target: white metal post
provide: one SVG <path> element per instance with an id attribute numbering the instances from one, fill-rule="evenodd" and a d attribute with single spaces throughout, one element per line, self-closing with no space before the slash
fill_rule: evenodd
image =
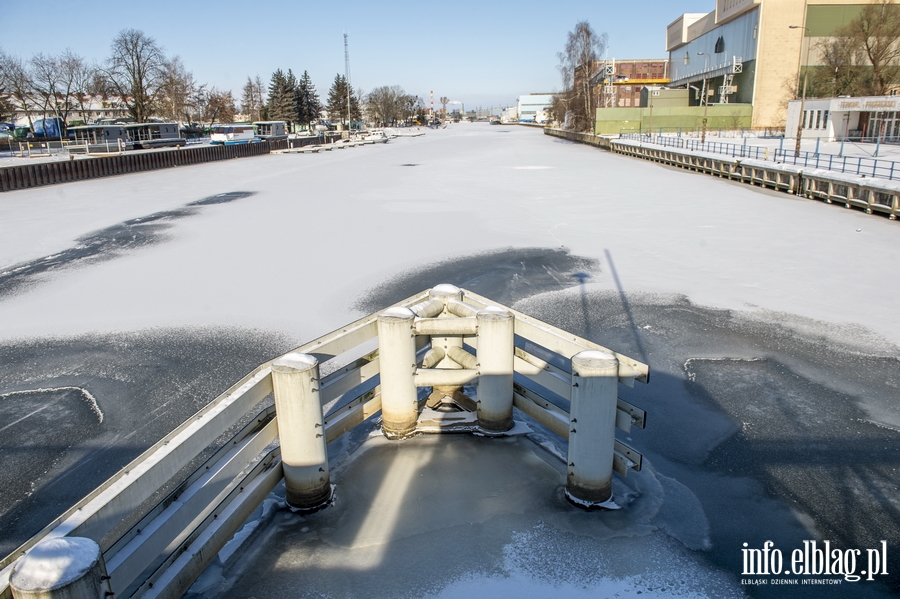
<path id="1" fill-rule="evenodd" d="M 496 307 L 489 307 L 478 312 L 476 318 L 478 325 L 478 344 L 477 353 L 479 376 L 478 380 L 477 413 L 480 427 L 486 430 L 499 432 L 509 430 L 512 426 L 514 351 L 514 332 L 515 320 L 512 312 Z"/>
<path id="2" fill-rule="evenodd" d="M 452 318 L 454 316 L 448 313 L 446 308 L 447 302 L 453 300 L 462 301 L 462 293 L 459 288 L 451 284 L 441 284 L 436 286 L 429 291 L 429 297 L 444 302 L 445 310 L 438 317 Z M 461 351 L 463 344 L 463 337 L 458 335 L 441 337 L 432 335 L 430 339 L 432 347 L 443 350 L 445 356 L 449 356 L 454 347 Z M 434 397 L 444 397 L 451 398 L 463 390 L 460 386 L 439 386 L 433 387 Z M 463 368 L 454 359 L 444 359 L 435 366 L 439 368 L 458 369 Z"/>
<path id="3" fill-rule="evenodd" d="M 570 429 L 568 441 L 568 469 L 566 485 L 566 495 L 572 502 L 585 507 L 617 507 L 612 501 L 612 491 L 611 486 L 615 437 L 615 424 L 617 403 L 618 361 L 614 355 L 596 350 L 587 350 L 572 357 L 572 391 L 570 411 Z"/>
<path id="4" fill-rule="evenodd" d="M 78 537 L 61 537 L 42 541 L 37 544 L 15 564 L 10 580 L 13 599 L 101 599 L 109 589 L 105 567 L 98 544 L 91 539 Z"/>
<path id="5" fill-rule="evenodd" d="M 284 475 L 287 501 L 292 507 L 305 510 L 319 509 L 328 503 L 331 497 L 327 449 L 322 408 L 319 396 L 319 372 L 318 361 L 314 356 L 300 353 L 289 353 L 272 363 L 272 377 Z"/>
<path id="6" fill-rule="evenodd" d="M 386 310 L 377 316 L 382 408 L 382 426 L 385 436 L 392 439 L 402 438 L 411 435 L 415 430 L 418 414 L 417 391 L 415 380 L 416 355 L 414 321 L 415 315 L 409 308 L 395 307 Z"/>

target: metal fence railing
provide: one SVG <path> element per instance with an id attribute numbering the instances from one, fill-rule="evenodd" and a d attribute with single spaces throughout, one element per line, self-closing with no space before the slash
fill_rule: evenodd
<path id="1" fill-rule="evenodd" d="M 746 141 L 742 144 L 737 144 L 709 141 L 702 143 L 698 140 L 689 138 L 637 133 L 622 133 L 619 138 L 646 143 L 650 143 L 667 147 L 681 148 L 694 152 L 704 152 L 722 154 L 737 158 L 747 158 L 761 160 L 767 160 L 800 166 L 892 180 L 900 180 L 900 164 L 894 161 L 875 158 L 848 156 L 802 151 L 797 154 L 794 149 L 772 148 L 748 145 Z"/>
<path id="2" fill-rule="evenodd" d="M 900 180 L 900 164 L 894 161 L 876 159 L 872 158 L 831 155 L 833 154 L 816 154 L 809 152 L 800 152 L 800 156 L 796 156 L 794 151 L 776 150 L 774 159 L 779 162 L 801 166 L 879 178 L 891 180 Z"/>
<path id="3" fill-rule="evenodd" d="M 67 147 L 71 144 L 67 141 L 50 141 L 29 140 L 20 142 L 19 141 L 17 150 L 14 144 L 10 144 L 10 155 L 23 158 L 28 157 L 63 155 L 68 153 Z"/>

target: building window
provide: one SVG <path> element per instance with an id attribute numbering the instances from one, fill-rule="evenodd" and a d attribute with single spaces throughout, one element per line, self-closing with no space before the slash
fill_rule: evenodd
<path id="1" fill-rule="evenodd" d="M 815 111 L 816 116 L 815 117 L 815 129 L 820 129 L 821 121 L 821 110 L 816 110 L 818 111 Z"/>
<path id="2" fill-rule="evenodd" d="M 725 50 L 725 44 L 723 36 L 720 36 L 717 40 L 715 44 L 714 54 L 715 53 L 723 53 Z"/>
<path id="3" fill-rule="evenodd" d="M 829 112 L 828 110 L 824 110 L 823 113 L 822 127 L 823 129 L 827 129 L 828 124 Z"/>

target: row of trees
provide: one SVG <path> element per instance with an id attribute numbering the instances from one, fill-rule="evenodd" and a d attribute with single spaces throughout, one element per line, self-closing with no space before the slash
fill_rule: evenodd
<path id="1" fill-rule="evenodd" d="M 322 103 L 306 70 L 298 80 L 290 69 L 286 73 L 279 69 L 272 76 L 266 95 L 259 77 L 254 80 L 249 78 L 243 88 L 242 109 L 254 120 L 283 120 L 290 124 L 305 126 L 320 119 L 322 111 L 327 111 L 330 122 L 349 123 L 360 122 L 364 115 L 372 122 L 379 125 L 391 125 L 410 120 L 417 117 L 424 118 L 424 106 L 418 97 L 408 94 L 399 86 L 384 86 L 376 88 L 367 94 L 354 89 L 343 75 L 337 74 L 328 92 L 326 103 Z"/>
<path id="2" fill-rule="evenodd" d="M 0 121 L 8 120 L 18 111 L 24 111 L 32 128 L 31 116 L 35 109 L 46 117 L 59 117 L 65 122 L 79 121 L 88 122 L 91 98 L 100 98 L 114 108 L 124 108 L 132 119 L 142 123 L 153 117 L 186 123 L 231 122 L 239 110 L 231 91 L 199 83 L 177 55 L 169 57 L 153 38 L 138 30 L 128 29 L 119 33 L 111 44 L 110 56 L 101 63 L 92 63 L 68 49 L 58 56 L 35 55 L 28 60 L 0 51 Z M 298 79 L 289 68 L 286 73 L 279 68 L 272 76 L 267 89 L 259 76 L 248 78 L 242 89 L 240 110 L 252 120 L 282 120 L 302 127 L 319 120 L 324 108 L 333 122 L 361 121 L 364 113 L 377 124 L 389 125 L 410 119 L 425 110 L 419 98 L 405 93 L 399 86 L 380 87 L 367 94 L 354 90 L 343 75 L 336 75 L 324 106 L 306 70 Z"/>
<path id="3" fill-rule="evenodd" d="M 31 111 L 36 107 L 45 116 L 56 116 L 67 122 L 77 120 L 88 121 L 91 97 L 110 100 L 110 107 L 123 107 L 135 121 L 143 122 L 153 116 L 185 122 L 230 120 L 236 111 L 235 102 L 230 92 L 197 82 L 192 73 L 186 69 L 178 56 L 167 57 L 155 40 L 139 30 L 128 29 L 121 31 L 112 42 L 110 56 L 101 63 L 92 63 L 68 49 L 58 56 L 34 55 L 28 60 L 0 51 L 0 119 L 8 119 L 17 109 L 25 112 L 32 127 Z"/>
<path id="4" fill-rule="evenodd" d="M 290 69 L 285 73 L 279 68 L 272 76 L 268 91 L 268 100 L 266 101 L 258 76 L 255 83 L 249 79 L 244 87 L 242 104 L 252 120 L 282 120 L 290 124 L 308 124 L 318 119 L 322 106 L 314 85 L 305 70 L 299 81 Z"/>

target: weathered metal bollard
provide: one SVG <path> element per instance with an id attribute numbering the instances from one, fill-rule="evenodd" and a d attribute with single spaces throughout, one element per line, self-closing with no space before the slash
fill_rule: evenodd
<path id="1" fill-rule="evenodd" d="M 570 413 L 570 430 L 568 440 L 568 469 L 566 485 L 566 496 L 572 502 L 583 507 L 598 507 L 617 508 L 612 499 L 611 483 L 612 479 L 617 401 L 618 361 L 614 355 L 602 351 L 588 350 L 579 353 L 572 357 L 572 391 Z"/>
<path id="2" fill-rule="evenodd" d="M 290 353 L 272 363 L 272 375 L 287 501 L 290 506 L 303 510 L 315 510 L 325 506 L 331 500 L 331 490 L 323 413 L 319 395 L 319 375 L 318 360 L 310 354 Z"/>
<path id="3" fill-rule="evenodd" d="M 512 428 L 513 401 L 514 335 L 515 320 L 512 312 L 496 307 L 489 307 L 476 313 L 476 319 L 478 326 L 478 343 L 477 354 L 479 375 L 477 396 L 478 400 L 477 414 L 480 427 L 488 431 L 504 432 Z"/>
<path id="4" fill-rule="evenodd" d="M 462 301 L 462 291 L 457 287 L 450 284 L 440 284 L 429 290 L 429 298 L 442 301 L 446 307 L 447 302 L 453 300 Z M 449 355 L 453 347 L 462 350 L 463 342 L 462 336 L 445 336 L 441 337 L 433 335 L 429 338 L 433 347 L 443 350 L 445 356 Z M 452 397 L 463 389 L 459 386 L 433 386 L 434 393 L 448 397 Z M 451 359 L 444 359 L 436 365 L 441 368 L 458 369 L 463 367 Z M 445 313 L 438 316 L 452 317 L 452 314 Z"/>
<path id="5" fill-rule="evenodd" d="M 23 557 L 15 564 L 10 580 L 13 599 L 101 599 L 109 589 L 105 567 L 98 544 L 91 539 L 76 537 L 60 537 L 39 542 Z"/>
<path id="6" fill-rule="evenodd" d="M 382 409 L 382 427 L 384 435 L 392 440 L 412 435 L 415 431 L 418 415 L 418 397 L 415 379 L 416 363 L 416 355 L 414 321 L 415 315 L 409 308 L 395 307 L 386 310 L 377 316 L 381 387 Z"/>

